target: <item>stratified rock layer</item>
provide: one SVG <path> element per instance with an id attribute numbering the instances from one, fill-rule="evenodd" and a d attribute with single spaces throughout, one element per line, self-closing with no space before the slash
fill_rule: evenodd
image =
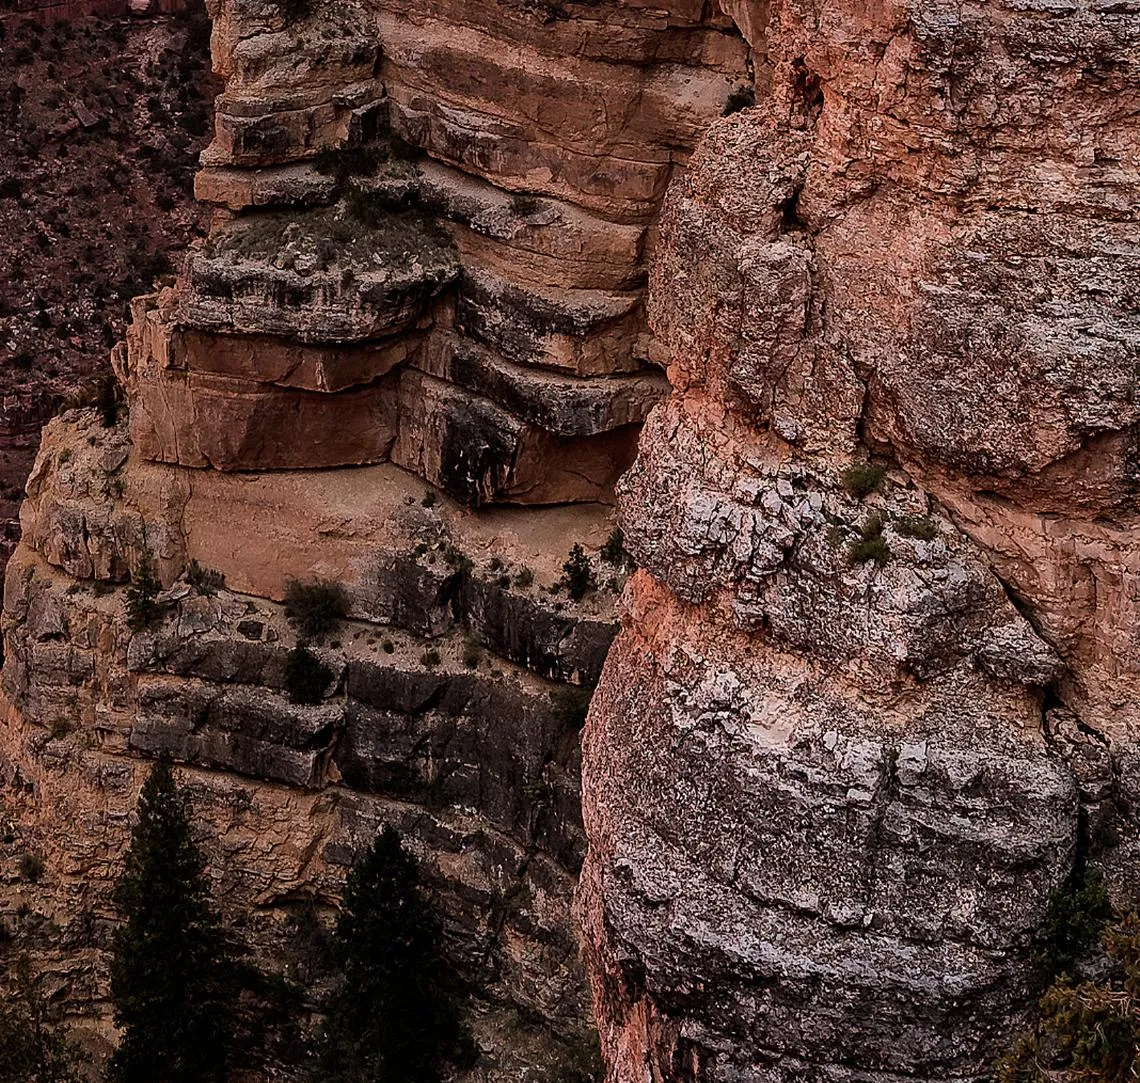
<path id="1" fill-rule="evenodd" d="M 200 471 L 146 462 L 132 452 L 125 425 L 105 430 L 93 411 L 72 411 L 48 426 L 25 504 L 24 538 L 6 578 L 4 694 L 11 705 L 3 748 L 13 851 L 40 855 L 46 872 L 35 886 L 6 883 L 9 920 L 61 996 L 105 1027 L 107 933 L 114 915 L 109 897 L 148 758 L 164 753 L 184 767 L 203 828 L 218 900 L 257 964 L 289 981 L 305 981 L 297 956 L 306 950 L 295 925 L 310 908 L 335 906 L 347 865 L 383 822 L 395 823 L 418 856 L 445 922 L 450 952 L 478 993 L 474 1024 L 483 1056 L 478 1070 L 500 1079 L 524 1069 L 552 1082 L 591 1045 L 588 998 L 568 906 L 585 847 L 580 813 L 578 736 L 588 695 L 615 631 L 612 588 L 575 605 L 554 595 L 562 539 L 571 536 L 596 549 L 610 530 L 606 509 L 595 506 L 473 517 L 442 495 L 425 502 L 423 483 L 395 466 L 267 474 Z M 311 648 L 332 674 L 319 703 L 298 705 L 287 693 L 286 657 L 298 640 L 280 605 L 287 581 L 317 576 L 341 583 L 349 599 L 348 618 Z M 147 629 L 132 629 L 125 620 L 124 587 L 146 552 L 170 587 L 159 598 L 160 618 Z M 225 575 L 226 587 L 202 595 L 181 576 L 193 560 Z M 297 1065 L 251 1055 L 252 1067 L 297 1070 Z"/>
<path id="2" fill-rule="evenodd" d="M 395 822 L 419 858 L 445 921 L 449 949 L 476 991 L 477 1079 L 589 1079 L 596 1042 L 569 903 L 585 849 L 579 794 L 579 727 L 617 624 L 612 604 L 626 571 L 598 560 L 612 529 L 613 486 L 633 460 L 640 425 L 669 388 L 653 359 L 644 306 L 648 253 L 667 184 L 735 89 L 750 84 L 748 48 L 728 17 L 699 5 L 666 10 L 610 3 L 543 8 L 540 4 L 224 1 L 212 5 L 214 65 L 225 84 L 195 193 L 217 209 L 208 240 L 191 252 L 175 283 L 134 301 L 128 338 L 112 355 L 130 415 L 104 427 L 93 410 L 69 412 L 47 428 L 23 509 L 23 539 L 6 582 L 4 690 L 11 707 L 0 758 L 13 800 L 4 847 L 44 858 L 36 891 L 10 877 L 0 903 L 62 999 L 110 1035 L 104 958 L 113 914 L 108 897 L 147 760 L 167 752 L 193 787 L 220 902 L 259 966 L 298 985 L 303 1029 L 320 989 L 296 957 L 298 923 L 315 908 L 327 925 L 350 861 L 383 822 Z M 313 649 L 333 674 L 318 705 L 290 701 L 284 661 L 299 639 L 280 607 L 289 579 L 338 581 L 351 602 L 347 620 Z M 166 587 L 154 627 L 128 628 L 122 588 L 149 555 Z M 576 602 L 559 583 L 571 545 L 590 553 L 598 587 Z M 249 1050 L 246 1067 L 274 1079 L 298 1070 L 280 1050 Z M 188 582 L 193 563 L 225 574 L 225 590 L 200 596 Z"/>
<path id="3" fill-rule="evenodd" d="M 1055 889 L 1090 855 L 1104 865 L 1117 903 L 1135 905 L 1136 627 L 1135 383 L 1140 331 L 1136 310 L 1140 14 L 1126 5 L 788 3 L 731 7 L 757 58 L 757 105 L 716 123 L 668 197 L 650 283 L 650 321 L 670 362 L 671 399 L 652 413 L 618 501 L 627 543 L 642 569 L 627 587 L 623 624 L 592 706 L 584 743 L 584 811 L 590 847 L 578 897 L 610 1081 L 982 1080 L 1037 994 L 1035 938 Z M 871 456 L 881 469 L 848 469 Z"/>

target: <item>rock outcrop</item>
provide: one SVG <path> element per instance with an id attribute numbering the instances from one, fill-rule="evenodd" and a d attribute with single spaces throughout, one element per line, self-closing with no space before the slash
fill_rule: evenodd
<path id="1" fill-rule="evenodd" d="M 795 1 L 730 7 L 756 59 L 757 104 L 714 125 L 668 197 L 650 283 L 650 320 L 668 364 L 673 396 L 649 417 L 637 462 L 619 487 L 620 520 L 640 570 L 626 589 L 623 622 L 591 709 L 584 742 L 584 806 L 590 848 L 578 898 L 610 1081 L 982 1080 L 1038 991 L 1035 937 L 1054 892 L 1091 853 L 1105 866 L 1116 902 L 1134 906 L 1136 835 L 1136 539 L 1137 194 L 1140 15 L 1130 4 L 819 4 Z"/>
<path id="2" fill-rule="evenodd" d="M 128 406 L 115 426 L 93 410 L 69 410 L 47 426 L 22 510 L 23 537 L 6 575 L 4 691 L 11 708 L 0 757 L 9 796 L 4 849 L 43 861 L 36 884 L 8 875 L 2 909 L 62 1001 L 111 1039 L 104 960 L 114 916 L 108 897 L 147 760 L 168 753 L 192 788 L 219 901 L 258 966 L 302 990 L 290 1024 L 304 1027 L 318 988 L 299 928 L 316 937 L 336 905 L 347 865 L 383 822 L 395 823 L 418 856 L 444 919 L 449 950 L 476 993 L 473 1026 L 482 1055 L 472 1079 L 589 1079 L 596 1043 L 570 903 L 586 845 L 581 821 L 579 728 L 617 626 L 614 604 L 626 574 L 613 531 L 613 485 L 633 460 L 641 424 L 669 387 L 653 360 L 643 301 L 658 212 L 670 179 L 736 89 L 751 84 L 745 42 L 728 17 L 699 5 L 668 11 L 606 3 L 565 6 L 227 1 L 212 6 L 214 67 L 225 82 L 195 193 L 215 210 L 209 237 L 191 251 L 175 283 L 133 301 L 131 327 L 111 358 Z M 299 638 L 281 606 L 290 580 L 340 583 L 350 608 L 335 632 L 310 645 L 331 675 L 318 705 L 290 697 L 285 660 Z M 141 629 L 127 622 L 124 586 L 150 560 L 164 583 L 158 620 Z M 243 1067 L 263 1078 L 288 1078 L 289 1034 L 271 1030 Z M 559 581 L 572 544 L 590 553 L 597 587 L 576 601 Z M 223 589 L 195 589 L 201 567 L 225 575 Z"/>
<path id="3" fill-rule="evenodd" d="M 335 907 L 347 863 L 383 822 L 396 823 L 421 859 L 455 957 L 475 989 L 480 1080 L 589 1078 L 590 981 L 609 1083 L 974 1083 L 984 1078 L 1037 994 L 1039 929 L 1056 890 L 1094 858 L 1121 906 L 1137 902 L 1136 457 L 1140 13 L 1126 0 L 735 2 L 717 6 L 364 0 L 212 1 L 214 65 L 225 83 L 195 189 L 214 221 L 173 284 L 133 302 L 131 329 L 112 357 L 130 412 L 115 426 L 77 409 L 49 424 L 33 471 L 5 591 L 4 851 L 43 858 L 38 884 L 5 874 L 3 911 L 75 1010 L 109 1035 L 104 960 L 113 915 L 107 898 L 146 761 L 168 752 L 193 788 L 219 897 L 259 967 L 316 988 L 304 940 Z M 289 697 L 285 658 L 298 639 L 281 606 L 290 580 L 341 583 L 348 616 L 312 648 L 330 675 L 317 705 Z M 166 586 L 150 628 L 128 626 L 122 588 L 149 558 Z M 575 601 L 559 574 L 572 543 L 591 553 L 598 588 Z M 288 1061 L 281 1033 L 246 1066 L 268 1079 Z M 639 568 L 628 580 L 614 527 L 615 492 L 624 540 Z M 225 574 L 224 589 L 196 589 L 202 567 Z"/>

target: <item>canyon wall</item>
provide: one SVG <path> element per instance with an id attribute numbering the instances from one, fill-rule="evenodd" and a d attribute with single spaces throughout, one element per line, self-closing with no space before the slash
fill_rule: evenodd
<path id="1" fill-rule="evenodd" d="M 93 409 L 68 410 L 45 429 L 5 582 L 4 856 L 43 859 L 37 883 L 4 862 L 3 918 L 76 1012 L 109 1039 L 104 956 L 114 919 L 108 897 L 148 759 L 170 753 L 193 791 L 219 899 L 255 962 L 308 995 L 319 985 L 302 930 L 332 913 L 348 863 L 382 823 L 396 823 L 421 860 L 456 960 L 477 990 L 478 1079 L 589 1077 L 591 1002 L 570 907 L 574 893 L 609 1082 L 981 1080 L 1034 999 L 1036 935 L 1054 892 L 1090 858 L 1103 865 L 1117 903 L 1130 904 L 1136 868 L 1135 526 L 1140 12 L 1126 0 L 674 4 L 217 0 L 211 7 L 214 65 L 224 84 L 195 192 L 214 220 L 173 284 L 139 299 L 113 362 L 128 408 L 112 426 Z M 348 619 L 310 647 L 334 674 L 319 705 L 299 705 L 287 695 L 286 654 L 299 640 L 281 605 L 291 580 L 335 579 L 349 596 Z M 166 586 L 153 627 L 129 627 L 122 588 L 150 557 Z M 560 573 L 575 542 L 591 556 L 597 588 L 575 600 Z M 289 1036 L 249 1053 L 254 1078 L 283 1077 Z M 196 590 L 192 561 L 226 575 L 219 593 Z M 612 539 L 615 492 L 632 578 Z M 584 703 L 601 675 L 579 752 Z"/>
<path id="2" fill-rule="evenodd" d="M 211 7 L 213 64 L 224 85 L 195 192 L 214 220 L 173 283 L 133 301 L 131 327 L 111 358 L 125 400 L 117 421 L 96 409 L 67 409 L 46 427 L 21 513 L 22 537 L 5 578 L 4 923 L 43 971 L 51 993 L 110 1043 L 105 956 L 115 918 L 109 896 L 149 758 L 170 754 L 191 790 L 218 900 L 253 964 L 295 991 L 289 1018 L 245 1054 L 253 1078 L 292 1078 L 290 1054 L 320 991 L 313 958 L 352 859 L 384 823 L 395 823 L 417 856 L 445 923 L 449 952 L 476 993 L 472 1024 L 482 1054 L 472 1079 L 589 1079 L 597 1045 L 570 903 L 586 846 L 581 819 L 579 728 L 617 625 L 614 606 L 627 572 L 612 534 L 614 482 L 632 463 L 642 422 L 669 387 L 653 359 L 643 300 L 659 210 L 670 180 L 733 93 L 751 85 L 747 45 L 728 17 L 700 6 L 326 3 L 224 1 Z M 333 673 L 319 705 L 297 704 L 289 694 L 286 659 L 300 638 L 281 605 L 290 580 L 338 582 L 348 595 L 347 619 L 308 646 Z M 128 622 L 124 587 L 150 560 L 163 582 L 159 619 L 140 629 Z M 597 584 L 581 598 L 560 582 L 573 545 L 584 546 Z M 224 574 L 224 590 L 196 590 L 196 566 Z"/>
<path id="3" fill-rule="evenodd" d="M 578 898 L 611 1081 L 974 1080 L 985 1078 L 1039 991 L 1035 937 L 1057 888 L 1089 859 L 1103 866 L 1116 905 L 1136 905 L 1138 687 L 1136 482 L 1140 154 L 1140 7 L 1083 1 L 978 3 L 777 1 L 730 6 L 756 57 L 757 105 L 715 124 L 667 198 L 650 285 L 650 321 L 668 365 L 672 396 L 649 416 L 637 462 L 619 486 L 620 521 L 638 565 L 584 735 L 584 805 L 590 847 Z"/>
<path id="4" fill-rule="evenodd" d="M 108 349 L 124 332 L 127 301 L 179 262 L 191 237 L 202 234 L 210 212 L 192 199 L 193 180 L 217 89 L 209 71 L 209 23 L 203 8 L 177 16 L 111 21 L 81 17 L 82 0 L 21 15 L 0 16 L 0 570 L 19 540 L 19 506 L 44 426 L 65 400 L 77 401 L 108 366 Z"/>

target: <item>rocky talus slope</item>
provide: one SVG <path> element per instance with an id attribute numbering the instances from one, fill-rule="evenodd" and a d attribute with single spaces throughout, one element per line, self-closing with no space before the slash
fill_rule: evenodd
<path id="1" fill-rule="evenodd" d="M 584 815 L 590 846 L 578 899 L 611 1081 L 959 1081 L 984 1079 L 1037 991 L 1033 940 L 1053 894 L 1079 862 L 1098 860 L 1119 906 L 1137 905 L 1138 691 L 1137 375 L 1140 280 L 1140 7 L 1091 1 L 973 3 L 779 0 L 730 8 L 753 50 L 757 105 L 714 124 L 666 200 L 650 286 L 650 322 L 668 362 L 672 396 L 651 414 L 617 504 L 639 571 L 626 589 L 623 623 L 594 699 L 584 739 Z"/>
<path id="2" fill-rule="evenodd" d="M 49 28 L 15 15 L 0 18 L 0 570 L 19 538 L 18 508 L 45 421 L 99 371 L 107 371 L 107 350 L 124 333 L 129 299 L 175 267 L 191 237 L 202 234 L 210 214 L 192 199 L 193 180 L 216 88 L 209 70 L 209 22 L 202 7 L 180 16 L 130 19 L 81 18 Z"/>
<path id="3" fill-rule="evenodd" d="M 5 785 L 3 920 L 89 1027 L 109 1037 L 105 957 L 113 915 L 108 896 L 148 758 L 169 752 L 192 787 L 219 900 L 257 967 L 285 980 L 291 1022 L 303 1026 L 320 981 L 313 960 L 350 860 L 384 822 L 395 822 L 419 857 L 445 921 L 450 950 L 477 992 L 474 1026 L 483 1056 L 473 1078 L 559 1081 L 589 1077 L 593 1039 L 589 995 L 569 907 L 586 846 L 581 819 L 579 728 L 617 625 L 614 604 L 625 574 L 598 559 L 613 527 L 613 483 L 632 463 L 642 422 L 669 387 L 654 359 L 644 309 L 648 259 L 666 186 L 733 94 L 752 84 L 746 43 L 728 16 L 701 6 L 312 3 L 240 0 L 212 6 L 214 66 L 225 84 L 195 192 L 215 212 L 209 237 L 192 251 L 174 285 L 135 300 L 128 335 L 112 356 L 128 408 L 112 427 L 94 410 L 70 410 L 47 426 L 22 511 L 23 537 L 6 573 L 4 691 L 11 706 L 0 752 Z M 299 706 L 286 695 L 285 657 L 299 638 L 282 611 L 287 582 L 336 580 L 349 596 L 348 620 L 310 647 L 333 673 L 320 705 Z M 122 589 L 150 554 L 166 588 L 154 627 L 130 629 Z M 576 602 L 557 583 L 573 543 L 591 553 L 599 587 Z M 291 1036 L 279 1027 L 245 1065 L 258 1078 L 287 1078 Z M 201 594 L 186 579 L 192 561 L 225 574 L 225 590 Z"/>

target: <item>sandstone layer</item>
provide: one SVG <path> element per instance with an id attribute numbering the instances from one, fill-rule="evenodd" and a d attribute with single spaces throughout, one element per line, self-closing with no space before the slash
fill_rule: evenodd
<path id="1" fill-rule="evenodd" d="M 648 418 L 637 462 L 619 487 L 620 520 L 640 569 L 626 590 L 623 624 L 595 696 L 584 740 L 584 808 L 590 847 L 578 898 L 610 1081 L 983 1080 L 1039 992 L 1035 938 L 1055 891 L 1088 858 L 1103 864 L 1117 905 L 1135 906 L 1137 841 L 1136 492 L 1137 225 L 1140 14 L 1133 5 L 901 2 L 829 5 L 792 1 L 730 7 L 756 58 L 757 104 L 714 124 L 667 198 L 650 285 L 650 322 L 668 362 L 672 396 Z"/>
<path id="2" fill-rule="evenodd" d="M 454 958 L 475 992 L 472 1023 L 482 1055 L 471 1079 L 592 1079 L 597 1042 L 569 904 L 586 847 L 581 818 L 579 729 L 617 625 L 614 604 L 626 571 L 598 557 L 613 528 L 613 486 L 632 462 L 641 425 L 669 388 L 655 361 L 643 303 L 658 214 L 668 183 L 734 91 L 752 84 L 747 45 L 728 16 L 700 5 L 667 10 L 626 6 L 225 2 L 212 5 L 214 65 L 224 84 L 195 194 L 215 211 L 209 237 L 190 252 L 175 282 L 132 302 L 132 325 L 111 359 L 126 400 L 119 423 L 106 427 L 94 410 L 69 410 L 46 428 L 22 512 L 23 537 L 6 577 L 4 691 L 11 706 L 0 757 L 7 786 L 5 849 L 43 861 L 38 883 L 22 882 L 12 861 L 3 896 L 6 918 L 75 1015 L 111 1041 L 105 958 L 115 914 L 108 898 L 147 760 L 167 752 L 192 787 L 218 898 L 253 962 L 299 998 L 242 1067 L 258 1078 L 296 1078 L 293 1038 L 308 1024 L 321 986 L 310 957 L 336 907 L 347 866 L 383 822 L 395 823 L 421 861 Z M 286 693 L 285 656 L 299 641 L 280 604 L 289 580 L 336 580 L 350 600 L 346 621 L 312 648 L 333 674 L 318 705 L 297 704 Z M 127 624 L 123 588 L 149 558 L 163 581 L 160 619 L 142 630 Z M 558 582 L 573 544 L 589 553 L 598 585 L 576 602 Z M 190 583 L 196 565 L 224 574 L 225 589 L 202 595 Z"/>
<path id="3" fill-rule="evenodd" d="M 422 860 L 457 960 L 476 989 L 481 1078 L 567 1081 L 588 1073 L 589 1003 L 569 908 L 574 881 L 609 1083 L 980 1081 L 1036 995 L 1036 934 L 1058 886 L 1090 858 L 1103 865 L 1118 905 L 1132 905 L 1137 841 L 1135 498 L 1139 14 L 1129 2 L 736 2 L 708 5 L 219 0 L 211 5 L 214 65 L 225 84 L 195 190 L 214 222 L 172 285 L 133 302 L 130 332 L 112 356 L 130 415 L 108 428 L 88 409 L 52 422 L 33 471 L 5 592 L 5 842 L 8 853 L 43 856 L 39 884 L 6 872 L 5 914 L 77 1012 L 109 1035 L 105 978 L 110 886 L 147 759 L 169 752 L 196 794 L 219 896 L 258 965 L 309 990 L 317 986 L 297 928 L 333 910 L 348 862 L 382 822 L 396 822 Z M 284 655 L 298 640 L 280 605 L 289 578 L 338 580 L 351 603 L 346 622 L 314 648 L 332 674 L 320 704 L 301 706 L 285 695 Z M 580 603 L 556 586 L 570 544 L 582 542 L 600 573 L 616 486 L 624 538 L 640 568 L 626 586 L 616 641 L 618 569 Z M 149 553 L 167 589 L 152 628 L 127 627 L 121 589 Z M 288 1069 L 288 1035 L 245 1065 L 264 1079 Z M 187 576 L 193 561 L 225 574 L 226 589 L 200 595 Z M 584 740 L 581 787 L 578 736 L 584 699 L 601 673 Z"/>
<path id="4" fill-rule="evenodd" d="M 50 425 L 28 490 L 24 539 L 7 576 L 5 694 L 13 705 L 5 757 L 19 832 L 9 849 L 42 854 L 47 870 L 36 885 L 15 886 L 11 905 L 35 904 L 13 923 L 78 1009 L 106 1003 L 106 968 L 99 962 L 115 917 L 108 897 L 147 758 L 164 752 L 188 767 L 220 901 L 256 959 L 285 979 L 305 982 L 298 916 L 335 905 L 347 864 L 383 821 L 397 824 L 419 856 L 447 926 L 452 953 L 481 995 L 480 1038 L 489 1062 L 503 1072 L 532 1056 L 537 1079 L 586 1047 L 589 1011 L 567 907 L 583 850 L 578 779 L 579 700 L 561 682 L 595 681 L 613 634 L 612 595 L 598 594 L 575 607 L 546 593 L 558 575 L 548 531 L 599 546 L 608 528 L 603 510 L 550 510 L 540 523 L 516 513 L 474 524 L 443 496 L 425 508 L 422 484 L 395 467 L 266 475 L 202 473 L 146 462 L 132 455 L 125 428 L 108 432 L 90 412 L 74 412 Z M 283 617 L 280 599 L 287 579 L 316 574 L 343 583 L 352 601 L 347 622 L 313 649 L 333 674 L 321 704 L 298 706 L 285 693 L 285 657 L 298 636 Z M 131 631 L 124 619 L 123 584 L 145 550 L 174 584 L 160 598 L 162 618 L 147 631 Z M 203 596 L 177 577 L 191 559 L 224 573 L 228 587 Z M 512 1005 L 542 1022 L 535 1034 L 508 1016 Z M 518 586 L 523 559 L 532 581 Z"/>

